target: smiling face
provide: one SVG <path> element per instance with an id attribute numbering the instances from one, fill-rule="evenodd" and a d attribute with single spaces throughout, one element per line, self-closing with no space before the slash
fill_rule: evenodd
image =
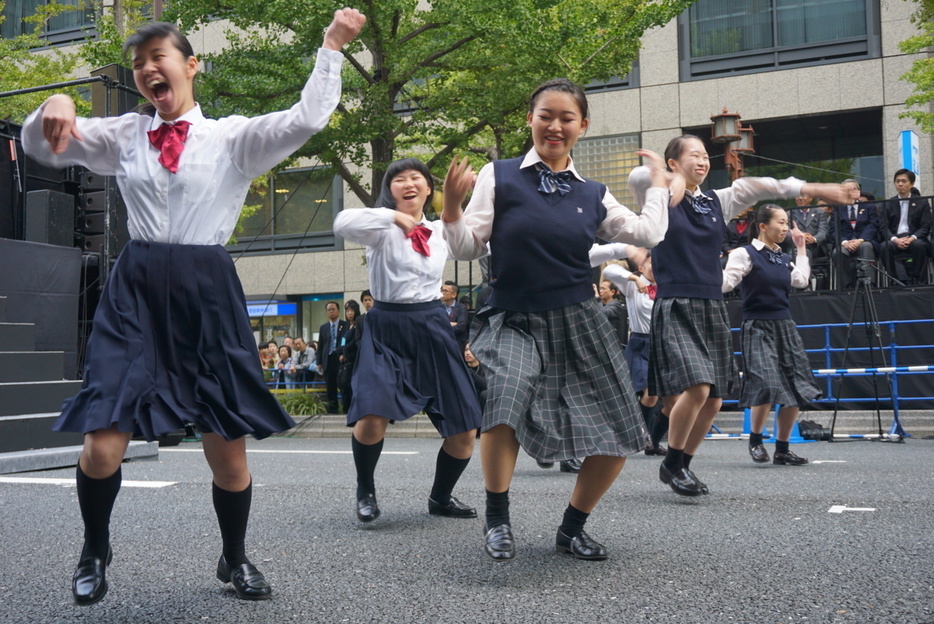
<path id="1" fill-rule="evenodd" d="M 132 62 L 135 82 L 138 90 L 156 109 L 164 120 L 173 121 L 194 107 L 193 80 L 197 72 L 198 62 L 194 55 L 186 58 L 175 45 L 171 37 L 154 37 L 138 45 L 133 51 Z"/>
<path id="2" fill-rule="evenodd" d="M 688 138 L 683 141 L 681 152 L 677 157 L 668 159 L 667 164 L 672 172 L 681 174 L 684 178 L 688 189 L 695 190 L 706 178 L 710 169 L 709 157 L 703 142 L 693 138 Z"/>
<path id="3" fill-rule="evenodd" d="M 759 238 L 772 248 L 784 240 L 788 232 L 787 212 L 783 210 L 774 210 L 768 223 L 759 225 Z"/>
<path id="4" fill-rule="evenodd" d="M 412 168 L 401 172 L 393 177 L 390 181 L 390 191 L 396 204 L 396 209 L 418 218 L 422 213 L 427 200 L 432 191 L 428 181 L 422 173 Z"/>
<path id="5" fill-rule="evenodd" d="M 536 150 L 542 161 L 554 171 L 561 171 L 567 168 L 570 152 L 589 124 L 589 120 L 584 118 L 577 101 L 570 94 L 556 90 L 547 90 L 539 94 L 531 111 L 527 115 L 527 122 L 531 130 L 532 138 Z"/>

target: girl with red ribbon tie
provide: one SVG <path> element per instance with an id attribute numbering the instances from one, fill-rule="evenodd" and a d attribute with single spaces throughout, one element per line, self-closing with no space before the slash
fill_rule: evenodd
<path id="1" fill-rule="evenodd" d="M 389 422 L 402 421 L 424 410 L 444 439 L 438 454 L 434 481 L 428 500 L 429 514 L 457 518 L 476 518 L 476 511 L 451 495 L 471 456 L 481 418 L 479 400 L 449 319 L 439 299 L 445 265 L 449 254 L 441 221 L 425 221 L 424 211 L 431 201 L 435 187 L 429 169 L 419 160 L 411 158 L 390 163 L 383 180 L 377 209 L 343 210 L 335 219 L 334 232 L 345 239 L 365 246 L 370 288 L 376 302 L 367 314 L 351 384 L 354 396 L 347 417 L 348 426 L 353 426 L 352 447 L 357 476 L 357 519 L 370 523 L 381 515 L 375 495 L 374 475 Z"/>
<path id="2" fill-rule="evenodd" d="M 106 568 L 111 563 L 110 516 L 121 482 L 120 464 L 134 431 L 151 440 L 194 422 L 203 434 L 203 451 L 213 474 L 213 499 L 224 547 L 215 572 L 220 581 L 232 584 L 239 599 L 258 600 L 271 597 L 271 586 L 245 555 L 245 537 L 251 502 L 252 482 L 246 459 L 245 434 L 261 438 L 295 425 L 268 392 L 257 359 L 243 291 L 230 257 L 224 247 L 234 228 L 252 179 L 268 171 L 325 127 L 340 98 L 342 47 L 358 35 L 366 20 L 358 11 L 346 8 L 336 11 L 300 99 L 291 109 L 251 118 L 236 116 L 216 120 L 206 119 L 194 99 L 193 82 L 199 66 L 189 42 L 172 23 L 147 23 L 127 39 L 125 49 L 131 52 L 136 87 L 155 109 L 154 113 L 90 119 L 76 118 L 74 102 L 65 95 L 53 95 L 25 121 L 22 134 L 25 153 L 51 167 L 81 165 L 101 175 L 115 176 L 127 208 L 130 241 L 122 252 L 102 292 L 88 345 L 82 390 L 66 403 L 53 429 L 86 434 L 77 469 L 77 490 L 86 538 L 72 584 L 74 601 L 79 605 L 94 604 L 107 594 Z"/>

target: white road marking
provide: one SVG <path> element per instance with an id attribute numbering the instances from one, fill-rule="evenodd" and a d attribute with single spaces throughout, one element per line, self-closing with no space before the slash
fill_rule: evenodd
<path id="1" fill-rule="evenodd" d="M 827 511 L 830 513 L 835 513 L 839 514 L 845 511 L 854 511 L 873 512 L 877 510 L 874 508 L 850 508 L 844 505 L 834 505 Z"/>
<path id="2" fill-rule="evenodd" d="M 4 477 L 0 476 L 0 483 L 23 484 L 39 484 L 76 486 L 76 479 L 58 478 L 18 477 Z M 178 482 L 164 481 L 145 481 L 123 480 L 120 487 L 151 488 L 161 488 L 176 484 Z"/>
<path id="3" fill-rule="evenodd" d="M 348 455 L 353 453 L 349 450 L 341 451 L 315 450 L 276 450 L 254 449 L 247 449 L 247 453 L 289 454 L 341 454 Z M 175 452 L 182 453 L 203 453 L 202 449 L 189 449 L 159 448 L 160 453 L 166 452 L 171 453 Z M 383 451 L 380 455 L 416 455 L 420 453 L 418 452 Z"/>
<path id="4" fill-rule="evenodd" d="M 809 463 L 815 464 L 830 463 L 846 463 L 846 461 L 844 460 L 814 460 Z"/>

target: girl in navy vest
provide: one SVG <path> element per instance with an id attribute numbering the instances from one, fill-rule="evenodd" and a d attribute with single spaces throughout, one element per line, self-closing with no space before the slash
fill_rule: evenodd
<path id="1" fill-rule="evenodd" d="M 391 164 L 384 175 L 377 209 L 343 210 L 334 221 L 334 234 L 365 246 L 369 283 L 375 302 L 365 321 L 352 380 L 353 399 L 347 417 L 348 426 L 353 426 L 352 447 L 357 474 L 357 518 L 370 523 L 380 515 L 375 492 L 374 477 L 388 423 L 404 420 L 424 410 L 444 439 L 437 458 L 435 478 L 428 500 L 428 512 L 433 515 L 475 519 L 477 511 L 452 496 L 452 491 L 471 458 L 482 416 L 477 395 L 448 316 L 440 300 L 443 273 L 449 255 L 441 221 L 426 222 L 424 211 L 430 204 L 435 187 L 427 165 L 411 157 Z"/>
<path id="2" fill-rule="evenodd" d="M 798 254 L 795 263 L 779 247 L 789 233 L 787 213 L 780 206 L 765 204 L 757 209 L 754 225 L 758 237 L 732 253 L 723 272 L 722 292 L 729 292 L 741 283 L 743 299 L 743 320 L 741 338 L 744 367 L 739 406 L 751 409 L 751 432 L 748 451 L 756 463 L 768 462 L 769 456 L 762 443 L 762 431 L 773 404 L 780 404 L 776 447 L 773 463 L 779 465 L 802 465 L 808 462 L 789 450 L 789 438 L 800 408 L 821 395 L 812 374 L 808 359 L 790 312 L 789 297 L 791 287 L 802 288 L 807 285 L 810 273 L 804 234 L 796 228 L 789 230 Z"/>
<path id="3" fill-rule="evenodd" d="M 684 177 L 687 188 L 684 199 L 669 213 L 669 227 L 664 240 L 652 250 L 653 267 L 658 286 L 650 340 L 650 393 L 662 397 L 669 417 L 668 452 L 660 468 L 660 479 L 679 495 L 694 496 L 708 493 L 708 488 L 690 469 L 691 460 L 707 434 L 721 406 L 723 395 L 729 392 L 738 375 L 732 355 L 732 340 L 722 293 L 721 245 L 726 222 L 759 200 L 775 197 L 794 198 L 803 192 L 841 202 L 846 195 L 840 185 L 807 183 L 791 178 L 780 181 L 770 178 L 739 178 L 729 188 L 704 192 L 699 188 L 709 173 L 709 159 L 703 143 L 697 136 L 685 135 L 671 140 L 664 153 L 668 168 Z"/>
<path id="4" fill-rule="evenodd" d="M 527 117 L 535 147 L 523 157 L 486 164 L 475 179 L 466 160 L 452 162 L 445 183 L 443 221 L 453 257 L 467 261 L 491 253 L 492 294 L 487 308 L 478 312 L 470 347 L 484 368 L 488 384 L 481 439 L 481 457 L 487 494 L 485 544 L 487 554 L 497 560 L 510 560 L 515 554 L 508 494 L 520 446 L 537 461 L 554 462 L 585 457 L 556 539 L 556 550 L 583 559 L 606 560 L 606 548 L 583 532 L 587 517 L 621 471 L 626 455 L 642 451 L 647 435 L 635 400 L 620 344 L 594 295 L 589 251 L 596 237 L 650 247 L 663 238 L 667 222 L 667 181 L 659 155 L 639 151 L 654 162 L 653 183 L 641 216 L 620 205 L 602 184 L 584 179 L 575 169 L 569 153 L 588 124 L 587 101 L 581 88 L 567 80 L 555 80 L 539 86 L 531 95 Z M 462 214 L 461 204 L 475 180 L 475 187 L 469 204 Z"/>
<path id="5" fill-rule="evenodd" d="M 120 464 L 134 431 L 151 440 L 194 422 L 203 433 L 203 451 L 213 474 L 213 500 L 224 546 L 216 571 L 219 580 L 232 583 L 239 598 L 254 600 L 270 598 L 272 588 L 246 556 L 244 543 L 252 492 L 243 436 L 265 437 L 295 425 L 269 393 L 259 367 L 242 288 L 230 257 L 224 247 L 234 228 L 252 179 L 267 172 L 325 126 L 340 97 L 341 48 L 358 34 L 366 19 L 354 9 L 336 11 L 300 100 L 292 109 L 252 118 L 205 119 L 192 93 L 198 65 L 190 44 L 173 24 L 147 23 L 125 42 L 132 59 L 136 87 L 155 109 L 155 114 L 86 119 L 76 118 L 74 103 L 65 95 L 53 95 L 27 119 L 22 132 L 25 152 L 49 166 L 82 165 L 101 175 L 115 175 L 127 207 L 130 241 L 122 252 L 102 292 L 88 345 L 82 390 L 67 402 L 53 429 L 86 433 L 77 469 L 77 491 L 85 532 L 85 542 L 73 580 L 73 596 L 78 605 L 90 605 L 102 599 L 108 590 L 105 574 L 112 557 L 109 528 L 111 511 L 121 484 Z"/>

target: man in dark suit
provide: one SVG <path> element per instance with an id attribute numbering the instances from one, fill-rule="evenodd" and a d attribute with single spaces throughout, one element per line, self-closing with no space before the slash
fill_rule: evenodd
<path id="1" fill-rule="evenodd" d="M 834 259 L 839 269 L 839 288 L 846 289 L 853 287 L 856 283 L 856 279 L 869 280 L 873 277 L 873 272 L 869 265 L 875 261 L 877 252 L 879 224 L 876 205 L 858 202 L 860 187 L 856 180 L 848 179 L 841 184 L 850 194 L 850 204 L 835 207 L 833 218 L 834 238 L 835 242 Z"/>
<path id="2" fill-rule="evenodd" d="M 450 320 L 455 336 L 462 350 L 468 341 L 468 332 L 469 328 L 468 319 L 468 312 L 466 306 L 457 301 L 457 297 L 459 293 L 459 286 L 454 282 L 449 280 L 444 283 L 441 288 L 441 301 Z"/>
<path id="3" fill-rule="evenodd" d="M 927 238 L 932 226 L 932 218 L 931 207 L 927 201 L 913 196 L 911 192 L 916 179 L 915 173 L 907 169 L 900 169 L 895 174 L 894 179 L 897 195 L 887 202 L 883 227 L 884 237 L 881 246 L 883 264 L 890 274 L 909 285 L 916 285 L 924 279 L 927 259 Z"/>
<path id="4" fill-rule="evenodd" d="M 829 216 L 823 208 L 812 206 L 813 197 L 807 195 L 800 195 L 796 200 L 796 208 L 789 211 L 796 226 L 805 236 L 806 250 L 809 260 L 823 255 L 823 246 L 828 237 L 829 231 Z M 790 236 L 787 236 L 781 245 L 783 251 L 794 257 L 796 252 Z"/>
<path id="5" fill-rule="evenodd" d="M 337 378 L 340 365 L 337 349 L 341 345 L 341 341 L 348 329 L 347 322 L 339 319 L 340 308 L 337 302 L 329 301 L 326 305 L 326 313 L 328 321 L 319 328 L 318 348 L 317 352 L 318 372 L 325 377 L 326 386 L 328 413 L 338 413 L 338 402 L 337 398 L 338 388 Z"/>

